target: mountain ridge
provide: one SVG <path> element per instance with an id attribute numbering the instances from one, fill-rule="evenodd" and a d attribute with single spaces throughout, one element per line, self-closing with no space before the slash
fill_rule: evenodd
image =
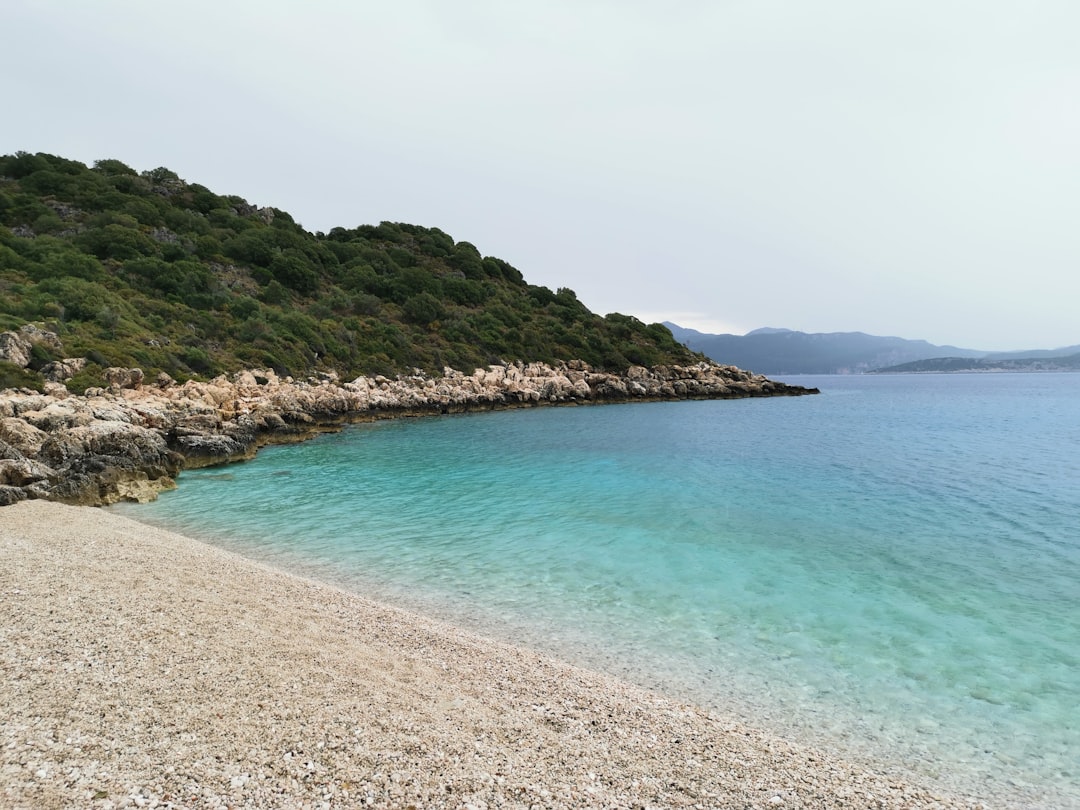
<path id="1" fill-rule="evenodd" d="M 693 351 L 698 351 L 716 361 L 741 366 L 745 363 L 767 375 L 824 374 L 854 374 L 887 370 L 900 372 L 925 369 L 908 369 L 907 365 L 948 357 L 953 362 L 939 364 L 942 370 L 957 370 L 974 361 L 997 361 L 1001 370 L 1020 369 L 1024 364 L 1010 361 L 1063 359 L 1080 351 L 1080 346 L 1021 351 L 991 352 L 945 345 L 936 345 L 924 340 L 872 335 L 861 332 L 807 333 L 788 329 L 769 327 L 754 330 L 743 335 L 705 333 L 669 322 L 663 322 L 676 338 Z"/>

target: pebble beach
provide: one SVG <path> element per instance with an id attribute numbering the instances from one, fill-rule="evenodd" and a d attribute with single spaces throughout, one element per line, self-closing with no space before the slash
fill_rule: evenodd
<path id="1" fill-rule="evenodd" d="M 0 804 L 12 808 L 122 807 L 661 808 L 983 808 L 1016 806 L 1005 798 L 956 796 L 828 755 L 602 675 L 245 559 L 177 534 L 146 526 L 102 510 L 31 500 L 0 509 Z"/>

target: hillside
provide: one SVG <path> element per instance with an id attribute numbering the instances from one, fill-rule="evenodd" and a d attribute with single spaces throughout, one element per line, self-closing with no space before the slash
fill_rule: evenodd
<path id="1" fill-rule="evenodd" d="M 836 374 L 861 373 L 887 366 L 946 355 L 958 357 L 980 357 L 987 353 L 948 346 L 937 346 L 922 340 L 876 336 L 858 332 L 836 333 L 807 333 L 783 329 L 759 329 L 742 336 L 727 334 L 708 334 L 666 323 L 677 340 L 709 357 L 769 375 L 800 374 Z"/>
<path id="2" fill-rule="evenodd" d="M 435 228 L 386 222 L 311 234 L 282 209 L 255 206 L 239 196 L 221 195 L 163 168 L 139 172 L 117 160 L 100 160 L 91 167 L 58 156 L 21 153 L 0 157 L 0 333 L 33 322 L 60 336 L 65 357 L 87 357 L 93 362 L 68 384 L 73 391 L 102 384 L 102 371 L 108 366 L 141 367 L 148 376 L 163 371 L 180 381 L 255 367 L 291 376 L 333 370 L 344 376 L 399 373 L 415 368 L 437 373 L 448 367 L 467 372 L 496 362 L 582 360 L 598 369 L 624 370 L 629 366 L 698 362 L 702 359 L 675 341 L 666 327 L 615 313 L 602 317 L 590 312 L 570 289 L 530 285 L 513 266 Z M 0 385 L 33 383 L 32 375 L 0 361 Z M 57 358 L 46 344 L 36 343 L 30 372 Z"/>

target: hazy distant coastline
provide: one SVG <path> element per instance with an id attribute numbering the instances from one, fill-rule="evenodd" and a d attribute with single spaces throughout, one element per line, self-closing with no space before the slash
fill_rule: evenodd
<path id="1" fill-rule="evenodd" d="M 664 322 L 676 339 L 692 350 L 701 352 L 715 361 L 753 368 L 760 373 L 773 376 L 878 373 L 911 373 L 1073 371 L 1080 370 L 1080 345 L 1049 349 L 997 352 L 931 344 L 927 341 L 865 334 L 861 332 L 809 333 L 786 329 L 761 328 L 742 335 L 704 333 L 669 322 Z"/>
<path id="2" fill-rule="evenodd" d="M 868 373 L 990 373 L 1073 372 L 1080 371 L 1080 353 L 1059 357 L 1026 357 L 1001 359 L 989 358 L 969 358 L 949 357 L 933 358 L 906 363 L 874 370 Z"/>

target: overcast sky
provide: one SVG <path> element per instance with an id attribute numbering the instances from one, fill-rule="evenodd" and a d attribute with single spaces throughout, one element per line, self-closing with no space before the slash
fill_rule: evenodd
<path id="1" fill-rule="evenodd" d="M 0 152 L 46 152 L 86 162 L 115 157 L 141 171 L 165 165 L 190 182 L 288 211 L 310 231 L 389 220 L 433 226 L 517 266 L 530 283 L 572 288 L 594 312 L 617 311 L 714 332 L 742 332 L 767 325 L 813 332 L 860 331 L 988 350 L 1055 347 L 1080 343 L 1080 4 L 1074 0 L 904 0 L 669 0 L 480 0 L 282 1 L 6 0 L 0 67 L 5 78 Z"/>

